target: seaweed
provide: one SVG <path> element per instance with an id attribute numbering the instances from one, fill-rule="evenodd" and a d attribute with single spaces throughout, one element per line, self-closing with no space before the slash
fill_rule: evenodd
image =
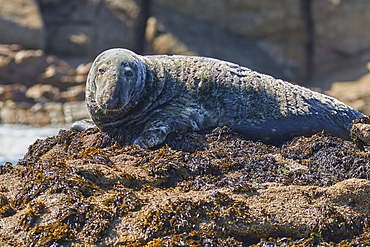
<path id="1" fill-rule="evenodd" d="M 208 197 L 207 200 L 196 200 L 184 198 L 179 198 L 173 201 L 169 201 L 159 208 L 147 211 L 142 217 L 140 223 L 141 231 L 147 236 L 147 240 L 154 241 L 169 235 L 174 236 L 173 241 L 179 240 L 180 236 L 183 242 L 188 245 L 196 242 L 203 244 L 213 237 L 228 239 L 233 235 L 243 238 L 242 228 L 249 226 L 255 219 L 249 212 L 249 208 L 243 202 L 233 200 L 226 195 L 221 193 L 215 193 Z"/>
<path id="2" fill-rule="evenodd" d="M 41 214 L 44 212 L 45 208 L 45 204 L 42 202 L 32 202 L 34 203 L 30 203 L 28 207 L 26 212 L 20 217 L 19 222 L 19 226 L 24 229 L 27 230 L 28 230 L 35 225 Z"/>
<path id="3" fill-rule="evenodd" d="M 0 194 L 0 218 L 11 216 L 15 214 L 16 212 L 12 206 L 11 206 L 7 197 L 1 193 Z"/>
<path id="4" fill-rule="evenodd" d="M 11 177 L 17 180 L 17 186 L 12 186 L 3 181 L 0 187 L 0 216 L 5 223 L 14 216 L 14 227 L 2 239 L 29 246 L 111 245 L 120 246 L 307 246 L 329 245 L 348 246 L 352 245 L 365 246 L 369 244 L 369 215 L 353 211 L 349 214 L 344 213 L 335 206 L 324 189 L 351 178 L 370 179 L 369 153 L 357 149 L 353 143 L 325 134 L 318 134 L 308 137 L 298 137 L 280 146 L 267 145 L 261 142 L 249 140 L 227 127 L 220 127 L 215 129 L 197 133 L 192 132 L 174 133 L 168 136 L 165 145 L 146 150 L 126 143 L 131 137 L 117 137 L 112 133 L 102 132 L 95 128 L 80 132 L 62 129 L 58 135 L 37 141 L 29 147 L 27 154 L 14 166 L 8 163 L 0 167 L 0 175 L 5 179 Z M 247 203 L 249 198 L 261 196 L 260 191 L 267 188 L 271 184 L 282 186 L 306 186 L 297 197 L 317 210 L 316 215 L 312 215 L 313 220 L 300 227 L 302 234 L 298 239 L 293 237 L 294 227 L 279 225 L 269 210 L 270 204 L 255 210 Z M 346 202 L 346 207 L 351 208 L 362 202 Z M 18 240 L 12 237 L 21 232 L 25 237 Z M 130 220 L 131 227 L 119 225 Z M 52 204 L 52 200 L 59 200 L 57 205 Z M 155 200 L 156 195 L 164 197 Z M 366 186 L 362 190 L 366 193 Z"/>

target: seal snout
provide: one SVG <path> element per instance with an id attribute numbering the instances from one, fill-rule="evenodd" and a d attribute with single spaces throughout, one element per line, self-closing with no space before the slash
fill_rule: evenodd
<path id="1" fill-rule="evenodd" d="M 111 98 L 109 99 L 105 102 L 104 107 L 107 110 L 115 110 L 120 108 L 120 100 L 117 98 Z"/>
<path id="2" fill-rule="evenodd" d="M 125 107 L 128 102 L 128 96 L 126 92 L 118 87 L 109 87 L 104 90 L 102 95 L 99 97 L 97 97 L 97 101 L 101 109 L 111 111 L 120 110 Z"/>

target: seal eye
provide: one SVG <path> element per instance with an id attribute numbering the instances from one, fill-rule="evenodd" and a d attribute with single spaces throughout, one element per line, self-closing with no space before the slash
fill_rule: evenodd
<path id="1" fill-rule="evenodd" d="M 125 72 L 124 71 L 124 76 L 128 77 L 132 77 L 133 76 L 133 72 L 129 70 Z"/>
<path id="2" fill-rule="evenodd" d="M 105 70 L 103 69 L 99 69 L 98 71 L 100 74 L 104 74 L 105 72 Z"/>

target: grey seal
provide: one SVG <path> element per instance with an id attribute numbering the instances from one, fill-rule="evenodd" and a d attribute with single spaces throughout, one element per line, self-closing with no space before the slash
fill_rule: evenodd
<path id="1" fill-rule="evenodd" d="M 76 122 L 72 127 L 79 130 L 96 126 L 103 131 L 118 130 L 134 126 L 143 126 L 141 131 L 132 143 L 144 148 L 151 147 L 163 143 L 169 133 L 179 130 L 188 130 L 197 131 L 225 125 L 253 140 L 260 140 L 269 144 L 279 144 L 297 136 L 314 134 L 323 131 L 345 139 L 350 139 L 351 122 L 364 115 L 334 98 L 252 70 L 236 64 L 212 58 L 192 56 L 171 55 L 154 55 L 142 56 L 124 48 L 115 48 L 103 52 L 96 57 L 89 72 L 86 87 L 86 101 L 92 120 Z"/>

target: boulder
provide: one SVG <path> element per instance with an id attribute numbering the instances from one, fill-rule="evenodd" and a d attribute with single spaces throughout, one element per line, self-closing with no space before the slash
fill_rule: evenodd
<path id="1" fill-rule="evenodd" d="M 79 120 L 86 119 L 90 118 L 90 115 L 87 109 L 86 102 L 84 101 L 70 101 L 72 102 L 67 102 L 63 104 L 64 122 L 70 125 L 72 123 Z"/>
<path id="2" fill-rule="evenodd" d="M 315 29 L 315 73 L 321 75 L 329 71 L 340 71 L 354 65 L 358 67 L 363 66 L 370 61 L 370 24 L 370 2 L 366 0 L 352 1 L 348 0 L 332 1 L 326 0 L 313 1 L 313 6 Z M 353 79 L 360 76 L 357 74 Z"/>
<path id="3" fill-rule="evenodd" d="M 163 7 L 168 7 L 172 10 L 166 12 L 175 12 L 183 14 L 197 20 L 212 24 L 230 35 L 234 34 L 240 40 L 244 40 L 244 42 L 236 41 L 227 42 L 227 37 L 222 43 L 222 47 L 227 50 L 236 50 L 232 53 L 225 52 L 225 54 L 230 54 L 230 57 L 238 57 L 238 53 L 254 53 L 256 50 L 261 52 L 256 56 L 245 56 L 245 60 L 252 60 L 256 58 L 261 58 L 264 62 L 261 69 L 253 67 L 251 68 L 274 76 L 296 81 L 302 78 L 304 73 L 305 55 L 305 29 L 300 10 L 300 2 L 292 0 L 276 1 L 272 2 L 267 0 L 257 1 L 245 1 L 241 0 L 225 1 L 221 0 L 209 1 L 180 1 L 156 0 L 161 9 Z M 199 39 L 195 44 L 211 47 L 218 42 L 218 39 Z M 278 64 L 283 66 L 280 74 L 270 72 L 272 64 Z M 173 22 L 172 26 L 179 25 L 178 19 L 173 18 L 174 14 L 166 17 L 167 22 Z M 242 43 L 247 43 L 255 45 L 246 45 Z M 271 59 L 262 59 L 267 56 Z M 189 25 L 189 29 L 195 25 Z M 230 60 L 237 62 L 237 59 Z M 274 69 L 279 70 L 278 66 Z M 221 37 L 225 35 L 220 34 Z"/>
<path id="4" fill-rule="evenodd" d="M 17 102 L 27 102 L 31 103 L 34 101 L 33 100 L 28 98 L 26 95 L 27 88 L 23 85 L 19 84 L 12 84 L 10 85 L 0 85 L 0 101 L 5 101 L 9 100 Z"/>
<path id="5" fill-rule="evenodd" d="M 163 54 L 173 54 L 198 55 L 212 57 L 236 63 L 245 66 L 262 73 L 266 73 L 278 78 L 284 78 L 293 73 L 287 68 L 282 66 L 260 48 L 258 41 L 244 39 L 239 36 L 226 31 L 216 26 L 194 18 L 175 12 L 168 8 L 158 5 L 153 5 L 153 16 L 148 21 L 146 37 L 148 41 L 148 53 Z"/>
<path id="6" fill-rule="evenodd" d="M 43 50 L 33 50 L 23 49 L 23 47 L 19 46 L 0 45 L 0 84 L 13 84 L 17 83 L 25 85 L 26 87 L 30 87 L 38 83 L 46 84 L 50 84 L 62 90 L 66 90 L 68 87 L 73 86 L 79 83 L 84 83 L 88 72 L 89 65 L 82 64 L 80 67 L 79 72 L 67 62 L 55 56 L 46 54 Z"/>
<path id="7" fill-rule="evenodd" d="M 34 85 L 37 81 L 48 65 L 44 51 L 40 50 L 29 50 L 21 49 L 21 47 L 17 47 L 20 49 L 14 50 L 9 48 L 7 53 L 0 54 L 1 60 L 3 61 L 0 66 L 0 84 L 12 84 L 17 83 L 22 84 L 26 86 Z"/>
<path id="8" fill-rule="evenodd" d="M 84 85 L 79 85 L 68 88 L 66 91 L 62 92 L 61 97 L 65 99 L 67 101 L 72 102 L 81 101 L 85 101 L 85 90 L 86 86 L 83 84 Z"/>
<path id="9" fill-rule="evenodd" d="M 46 42 L 46 32 L 43 20 L 36 0 L 16 0 L 12 1 L 4 0 L 0 0 L 0 44 L 20 44 L 29 49 L 41 49 L 45 48 Z"/>
<path id="10" fill-rule="evenodd" d="M 11 100 L 0 101 L 0 122 L 3 124 L 22 124 L 39 127 L 47 126 L 51 125 L 69 128 L 70 124 L 76 121 L 88 118 L 91 118 L 86 108 L 86 104 L 84 101 L 64 102 L 66 103 L 49 101 L 46 99 L 37 99 L 38 103 L 30 102 L 29 97 L 27 102 L 15 102 Z"/>
<path id="11" fill-rule="evenodd" d="M 24 50 L 20 45 L 0 45 L 0 106 L 1 104 L 0 118 L 2 123 L 11 124 L 26 124 L 36 126 L 43 126 L 51 124 L 60 125 L 65 125 L 75 121 L 89 117 L 84 100 L 85 96 L 85 81 L 92 63 L 80 64 L 75 68 L 63 60 L 55 56 L 45 54 L 43 50 Z"/>
<path id="12" fill-rule="evenodd" d="M 109 48 L 116 47 L 122 47 L 133 48 L 133 38 L 135 29 L 135 21 L 138 14 L 139 8 L 134 0 L 113 0 L 115 1 L 101 0 L 97 1 L 93 0 L 58 0 L 54 1 L 44 0 L 38 0 L 48 30 L 47 51 L 54 54 L 92 58 L 102 51 Z"/>

